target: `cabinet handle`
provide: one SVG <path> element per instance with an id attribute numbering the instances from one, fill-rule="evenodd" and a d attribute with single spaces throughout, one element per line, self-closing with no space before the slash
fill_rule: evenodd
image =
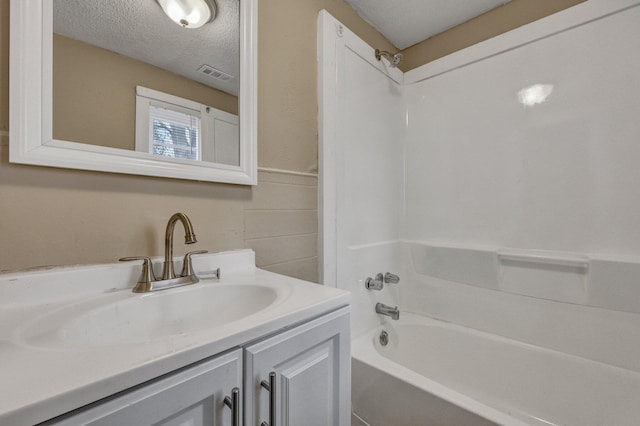
<path id="1" fill-rule="evenodd" d="M 275 422 L 276 414 L 276 372 L 269 372 L 269 381 L 263 380 L 260 383 L 262 387 L 269 391 L 269 422 L 262 421 L 261 426 L 276 426 L 276 420 Z"/>
<path id="2" fill-rule="evenodd" d="M 240 426 L 240 391 L 238 387 L 234 387 L 231 393 L 231 397 L 227 396 L 224 399 L 224 404 L 230 408 L 232 412 L 232 417 L 231 426 Z"/>

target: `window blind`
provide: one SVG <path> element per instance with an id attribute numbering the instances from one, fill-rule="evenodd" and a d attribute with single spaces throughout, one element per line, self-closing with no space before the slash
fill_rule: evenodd
<path id="1" fill-rule="evenodd" d="M 152 152 L 157 155 L 183 159 L 200 160 L 201 120 L 198 112 L 190 113 L 169 108 L 152 104 L 149 107 L 149 120 L 151 128 L 151 134 Z"/>

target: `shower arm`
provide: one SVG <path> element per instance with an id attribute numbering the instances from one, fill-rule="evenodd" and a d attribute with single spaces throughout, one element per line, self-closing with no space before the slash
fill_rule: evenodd
<path id="1" fill-rule="evenodd" d="M 387 51 L 376 49 L 375 50 L 375 57 L 379 62 L 383 56 L 390 62 L 391 67 L 396 67 L 399 65 L 403 58 L 403 54 L 399 53 L 393 54 Z"/>

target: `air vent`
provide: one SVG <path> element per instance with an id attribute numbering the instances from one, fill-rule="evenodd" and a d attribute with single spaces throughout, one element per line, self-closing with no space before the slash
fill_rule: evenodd
<path id="1" fill-rule="evenodd" d="M 231 81 L 234 77 L 210 66 L 205 64 L 197 71 L 202 73 L 212 78 L 222 81 Z"/>

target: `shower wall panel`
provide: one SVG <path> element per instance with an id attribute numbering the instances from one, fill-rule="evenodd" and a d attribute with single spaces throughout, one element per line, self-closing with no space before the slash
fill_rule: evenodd
<path id="1" fill-rule="evenodd" d="M 463 246 L 510 247 L 640 257 L 640 24 L 640 5 L 506 51 L 405 86 L 408 110 L 406 214 L 408 239 Z"/>
<path id="2" fill-rule="evenodd" d="M 343 97 L 342 112 L 338 114 L 339 130 L 342 141 L 342 159 L 341 176 L 338 192 L 339 228 L 345 246 L 352 247 L 398 240 L 401 236 L 401 227 L 404 210 L 403 188 L 404 138 L 402 88 L 370 63 L 348 47 L 344 51 L 344 68 L 338 78 Z"/>
<path id="3" fill-rule="evenodd" d="M 338 86 L 342 94 L 343 104 L 338 107 L 338 131 L 341 136 L 341 141 L 338 170 L 339 182 L 337 187 L 338 203 L 337 237 L 338 241 L 337 273 L 338 285 L 353 292 L 354 334 L 367 330 L 381 318 L 373 311 L 377 301 L 396 306 L 396 288 L 388 286 L 379 292 L 364 289 L 364 278 L 389 270 L 400 275 L 399 268 L 402 264 L 400 239 L 404 202 L 403 196 L 404 158 L 403 141 L 404 133 L 402 88 L 376 67 L 377 63 L 369 61 L 347 45 L 343 51 L 343 67 L 338 76 Z"/>
<path id="4" fill-rule="evenodd" d="M 398 286 L 388 285 L 381 291 L 365 290 L 365 279 L 388 271 L 402 276 L 403 258 L 401 239 L 404 213 L 404 139 L 406 124 L 401 72 L 396 68 L 390 68 L 388 62 L 375 60 L 374 49 L 325 12 L 320 13 L 322 61 L 328 63 L 326 73 L 321 69 L 322 108 L 323 128 L 320 140 L 321 183 L 323 188 L 321 202 L 324 242 L 323 251 L 323 277 L 325 283 L 352 291 L 353 327 L 354 336 L 382 320 L 374 311 L 375 302 L 397 305 Z M 335 255 L 335 269 L 328 266 Z M 328 241 L 335 237 L 335 245 Z"/>

